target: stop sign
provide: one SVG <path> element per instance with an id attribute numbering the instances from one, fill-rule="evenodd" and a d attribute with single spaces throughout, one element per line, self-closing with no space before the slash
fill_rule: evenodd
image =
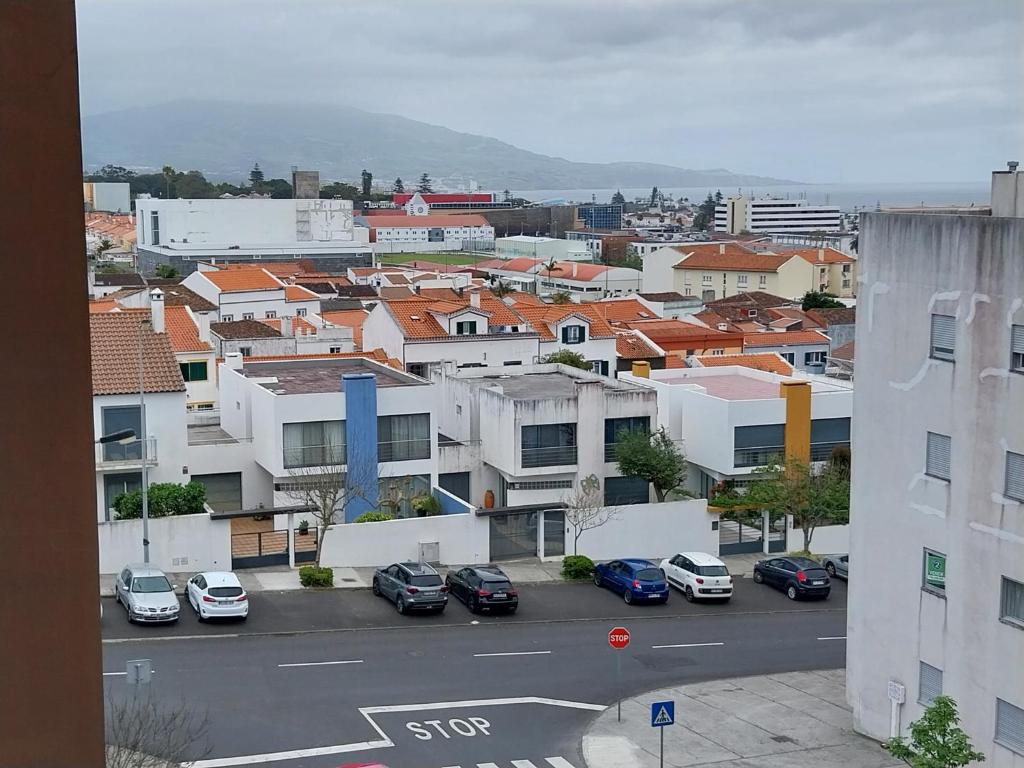
<path id="1" fill-rule="evenodd" d="M 617 649 L 623 649 L 627 647 L 630 641 L 630 633 L 627 628 L 620 626 L 616 626 L 609 631 L 608 636 L 608 642 L 611 647 Z"/>

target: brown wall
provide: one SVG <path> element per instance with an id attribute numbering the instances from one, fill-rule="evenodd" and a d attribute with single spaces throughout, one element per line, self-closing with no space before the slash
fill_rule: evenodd
<path id="1" fill-rule="evenodd" d="M 4 383 L 4 404 L 0 421 L 0 585 L 0 765 L 99 768 L 104 764 L 101 658 L 90 370 L 87 312 L 75 14 L 73 0 L 1 0 L 0 5 L 0 176 L 17 190 L 0 205 L 0 229 L 5 235 L 4 262 L 19 287 L 5 293 L 2 315 L 6 328 L 5 357 L 14 367 Z M 40 316 L 39 295 L 46 295 L 45 323 L 14 321 Z"/>

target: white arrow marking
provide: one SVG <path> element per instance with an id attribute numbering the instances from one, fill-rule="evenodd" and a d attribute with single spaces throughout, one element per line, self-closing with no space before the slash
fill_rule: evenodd
<path id="1" fill-rule="evenodd" d="M 725 642 L 712 642 L 710 643 L 702 643 L 680 644 L 656 645 L 651 646 L 652 649 L 679 648 L 705 647 L 720 646 L 724 646 Z"/>

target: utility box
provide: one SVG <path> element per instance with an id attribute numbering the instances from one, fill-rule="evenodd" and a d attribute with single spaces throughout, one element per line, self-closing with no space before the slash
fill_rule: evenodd
<path id="1" fill-rule="evenodd" d="M 430 542 L 421 541 L 419 544 L 419 561 L 429 563 L 440 563 L 439 548 L 439 542 L 434 541 Z"/>

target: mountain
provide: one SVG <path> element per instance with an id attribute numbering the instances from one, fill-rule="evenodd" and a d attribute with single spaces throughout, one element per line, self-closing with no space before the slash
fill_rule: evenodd
<path id="1" fill-rule="evenodd" d="M 377 180 L 392 180 L 400 175 L 409 186 L 425 171 L 434 179 L 450 176 L 475 178 L 484 188 L 512 190 L 719 186 L 726 187 L 796 183 L 777 179 L 733 173 L 724 169 L 694 170 L 643 162 L 583 163 L 533 153 L 492 138 L 459 132 L 394 115 L 373 113 L 341 105 L 267 105 L 198 101 L 177 101 L 86 116 L 82 120 L 84 163 L 90 171 L 107 163 L 151 171 L 168 164 L 180 170 L 200 170 L 210 179 L 237 181 L 246 178 L 254 162 L 259 162 L 267 177 L 289 178 L 291 165 L 320 171 L 322 180 L 358 179 L 362 169 L 369 169 Z"/>

